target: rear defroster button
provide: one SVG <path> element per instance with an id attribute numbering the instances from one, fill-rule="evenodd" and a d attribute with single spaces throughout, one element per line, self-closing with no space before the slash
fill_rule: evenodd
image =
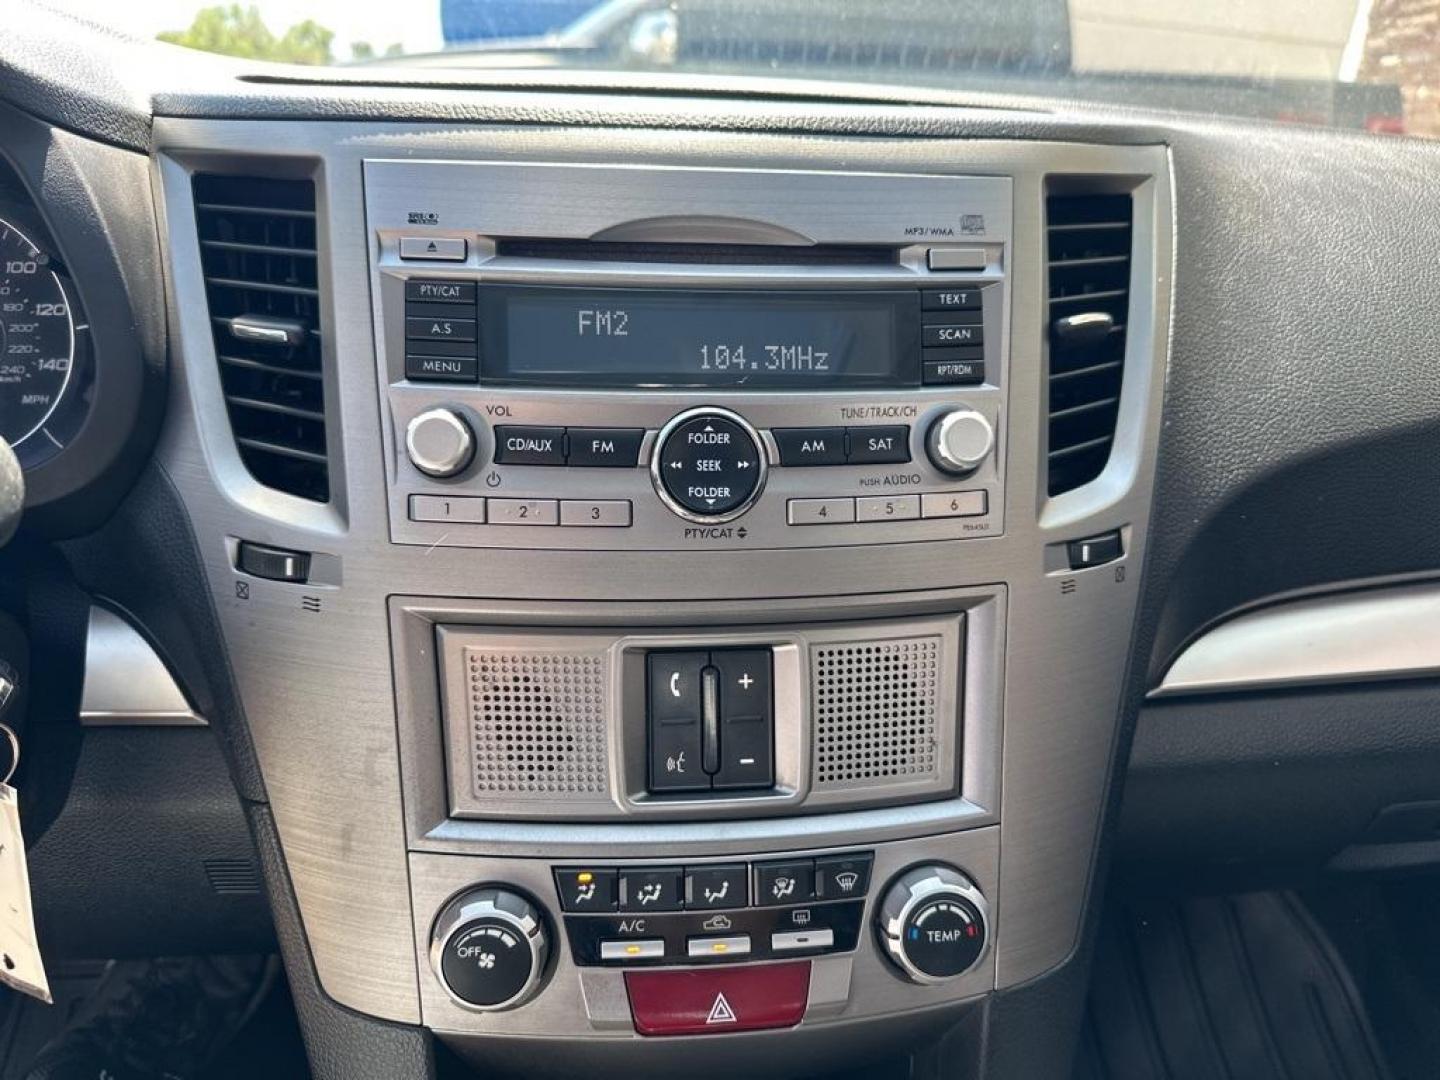
<path id="1" fill-rule="evenodd" d="M 725 409 L 699 408 L 676 415 L 661 431 L 650 469 L 657 492 L 669 508 L 684 519 L 699 523 L 719 523 L 732 520 L 746 512 L 758 497 L 765 483 L 766 463 L 758 433 L 743 418 Z"/>

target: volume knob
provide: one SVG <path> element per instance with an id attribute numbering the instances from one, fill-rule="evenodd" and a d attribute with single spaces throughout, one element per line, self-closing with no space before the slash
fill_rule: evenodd
<path id="1" fill-rule="evenodd" d="M 937 984 L 959 976 L 973 968 L 984 954 L 988 940 L 988 918 L 986 901 L 975 885 L 963 873 L 944 865 L 928 865 L 912 868 L 891 884 L 879 909 L 877 929 L 884 952 L 910 981 L 922 984 Z"/>
<path id="2" fill-rule="evenodd" d="M 988 419 L 976 410 L 960 407 L 947 412 L 931 425 L 927 438 L 928 456 L 937 469 L 952 475 L 964 475 L 975 471 L 984 461 L 994 447 L 994 430 Z"/>
<path id="3" fill-rule="evenodd" d="M 502 887 L 487 887 L 469 891 L 453 899 L 438 916 L 432 934 L 430 956 L 432 967 L 450 997 L 463 1007 L 476 1011 L 498 1011 L 522 1005 L 539 990 L 547 965 L 549 946 L 543 917 L 537 906 L 525 897 Z"/>
<path id="4" fill-rule="evenodd" d="M 470 423 L 449 408 L 437 407 L 425 411 L 412 418 L 406 428 L 405 444 L 410 461 L 419 470 L 427 475 L 438 478 L 452 477 L 463 471 L 472 461 L 475 451 L 475 437 Z"/>

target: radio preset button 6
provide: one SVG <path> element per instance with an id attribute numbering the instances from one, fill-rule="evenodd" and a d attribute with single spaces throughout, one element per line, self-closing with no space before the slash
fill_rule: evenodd
<path id="1" fill-rule="evenodd" d="M 764 486 L 765 464 L 760 441 L 753 428 L 737 415 L 723 410 L 702 408 L 678 415 L 661 431 L 652 465 L 652 477 L 663 500 L 680 516 L 700 523 L 716 523 L 731 520 L 748 510 Z"/>

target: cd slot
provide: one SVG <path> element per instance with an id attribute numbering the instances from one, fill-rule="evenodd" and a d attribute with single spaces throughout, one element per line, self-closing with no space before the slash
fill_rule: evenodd
<path id="1" fill-rule="evenodd" d="M 866 268 L 899 265 L 899 248 L 872 245 L 771 245 L 553 240 L 528 238 L 499 238 L 495 245 L 495 254 L 502 257 L 596 263 L 659 263 L 677 265 L 809 266 Z"/>

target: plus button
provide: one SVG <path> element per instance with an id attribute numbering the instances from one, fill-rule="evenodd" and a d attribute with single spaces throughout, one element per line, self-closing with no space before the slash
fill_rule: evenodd
<path id="1" fill-rule="evenodd" d="M 747 671 L 737 681 L 745 690 L 749 690 L 755 681 Z"/>

